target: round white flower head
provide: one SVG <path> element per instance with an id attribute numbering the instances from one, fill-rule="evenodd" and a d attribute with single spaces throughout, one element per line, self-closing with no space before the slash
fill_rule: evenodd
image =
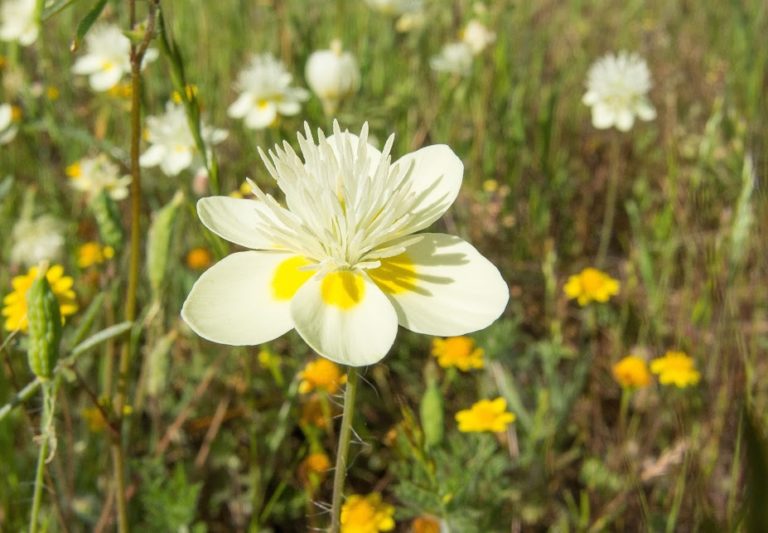
<path id="1" fill-rule="evenodd" d="M 192 131 L 191 132 L 183 105 L 167 102 L 164 115 L 158 116 L 151 116 L 147 118 L 147 139 L 151 146 L 140 156 L 140 166 L 145 167 L 160 166 L 161 170 L 168 176 L 175 176 L 192 164 L 198 152 Z M 204 143 L 208 146 L 217 144 L 227 138 L 228 134 L 226 130 L 209 127 L 202 124 L 202 135 Z"/>
<path id="2" fill-rule="evenodd" d="M 357 62 L 351 53 L 343 51 L 340 41 L 334 39 L 330 49 L 314 51 L 309 57 L 306 65 L 305 74 L 309 86 L 322 102 L 325 113 L 329 116 L 335 113 L 341 101 L 355 92 L 360 86 L 360 72 Z"/>
<path id="3" fill-rule="evenodd" d="M 334 134 L 326 138 L 320 131 L 316 142 L 307 125 L 305 135 L 298 137 L 301 157 L 286 143 L 261 157 L 285 198 L 285 208 L 251 181 L 256 200 L 216 196 L 201 199 L 196 206 L 202 223 L 220 237 L 252 250 L 231 254 L 204 273 L 193 287 L 182 308 L 182 317 L 196 333 L 211 341 L 233 345 L 253 345 L 267 342 L 295 328 L 312 349 L 332 361 L 353 366 L 371 365 L 382 359 L 393 345 L 399 325 L 418 333 L 443 336 L 460 335 L 487 327 L 505 310 L 510 293 L 497 268 L 463 239 L 442 233 L 414 233 L 425 229 L 442 216 L 456 198 L 462 181 L 463 163 L 447 145 L 428 146 L 391 162 L 392 135 L 381 152 L 367 142 L 368 125 L 364 125 L 360 137 L 340 130 L 334 122 Z"/>
<path id="4" fill-rule="evenodd" d="M 22 220 L 16 223 L 12 232 L 12 237 L 14 244 L 11 250 L 11 262 L 29 266 L 38 264 L 42 261 L 52 261 L 60 257 L 64 242 L 64 238 L 61 232 L 62 222 L 50 215 L 44 215 L 32 220 Z"/>
<path id="5" fill-rule="evenodd" d="M 466 42 L 454 42 L 446 44 L 438 55 L 431 58 L 430 65 L 434 71 L 456 74 L 461 76 L 465 76 L 469 74 L 471 70 L 473 58 L 472 48 Z"/>
<path id="6" fill-rule="evenodd" d="M 246 127 L 253 129 L 263 129 L 276 122 L 278 115 L 291 116 L 298 114 L 301 108 L 301 102 L 308 100 L 309 94 L 305 89 L 297 87 L 291 87 L 292 75 L 285 69 L 284 65 L 270 54 L 264 54 L 253 57 L 248 67 L 239 73 L 237 87 L 241 93 L 237 100 L 228 108 L 228 115 L 233 118 L 244 118 Z"/>
<path id="7" fill-rule="evenodd" d="M 384 14 L 391 15 L 401 15 L 415 13 L 423 10 L 424 2 L 423 0 L 365 0 L 369 7 Z"/>
<path id="8" fill-rule="evenodd" d="M 76 61 L 72 69 L 75 74 L 88 75 L 91 88 L 96 91 L 106 91 L 116 86 L 124 75 L 130 72 L 130 41 L 116 25 L 98 25 L 93 27 L 86 36 L 86 53 Z M 142 62 L 142 68 L 158 57 L 158 51 L 154 49 L 147 49 Z"/>
<path id="9" fill-rule="evenodd" d="M 647 95 L 652 85 L 651 77 L 646 61 L 636 54 L 621 52 L 617 55 L 607 54 L 594 63 L 589 70 L 587 81 L 587 91 L 582 100 L 584 104 L 591 106 L 593 127 L 600 129 L 606 129 L 614 126 L 621 131 L 629 131 L 635 123 L 635 117 L 645 121 L 653 120 L 656 116 L 656 112 Z"/>
<path id="10" fill-rule="evenodd" d="M 473 54 L 477 55 L 496 40 L 496 33 L 491 31 L 478 20 L 474 19 L 469 22 L 462 33 L 462 41 L 469 46 Z"/>
<path id="11" fill-rule="evenodd" d="M 109 159 L 106 154 L 100 154 L 95 157 L 84 158 L 77 162 L 67 167 L 67 173 L 71 180 L 70 182 L 73 188 L 85 193 L 91 199 L 99 195 L 102 191 L 106 191 L 113 200 L 122 200 L 128 196 L 128 187 L 131 181 L 131 176 L 121 176 L 117 165 Z"/>
<path id="12" fill-rule="evenodd" d="M 39 28 L 35 17 L 36 5 L 36 0 L 4 0 L 0 6 L 0 40 L 7 41 L 17 41 L 24 46 L 32 44 L 37 39 L 39 32 Z"/>
<path id="13" fill-rule="evenodd" d="M 13 106 L 7 103 L 0 104 L 0 145 L 9 143 L 15 138 L 18 131 L 17 118 Z"/>

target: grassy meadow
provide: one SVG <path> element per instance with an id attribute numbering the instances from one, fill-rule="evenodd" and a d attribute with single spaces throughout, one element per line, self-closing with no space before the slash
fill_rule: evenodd
<path id="1" fill-rule="evenodd" d="M 30 335 L 6 326 L 0 335 L 0 531 L 302 532 L 328 529 L 346 371 L 360 373 L 344 495 L 369 497 L 394 523 L 372 515 L 354 528 L 351 507 L 341 532 L 654 531 L 764 531 L 768 526 L 768 371 L 768 129 L 768 5 L 762 0 L 712 2 L 571 0 L 515 1 L 425 0 L 423 25 L 398 32 L 398 16 L 383 14 L 360 1 L 258 0 L 160 0 L 149 46 L 160 54 L 141 71 L 141 92 L 132 96 L 129 72 L 112 91 L 95 91 L 71 68 L 86 48 L 70 46 L 90 14 L 128 31 L 134 1 L 108 1 L 98 14 L 96 0 L 56 0 L 45 5 L 40 36 L 29 46 L 0 40 L 0 103 L 13 104 L 18 134 L 0 148 L 0 295 L 14 293 L 13 279 L 32 267 L 12 250 L 31 237 L 17 226 L 48 215 L 64 241 L 52 262 L 73 278 L 76 308 L 62 326 L 58 364 L 43 385 L 29 366 Z M 257 151 L 285 141 L 295 147 L 305 123 L 330 135 L 333 121 L 357 134 L 365 122 L 379 148 L 394 132 L 393 159 L 431 144 L 448 144 L 465 165 L 463 183 L 455 204 L 430 230 L 462 236 L 498 267 L 510 290 L 510 302 L 497 322 L 467 337 L 482 351 L 481 362 L 466 370 L 442 364 L 434 338 L 402 329 L 385 359 L 368 367 L 325 369 L 325 387 L 309 382 L 307 364 L 320 359 L 294 330 L 264 345 L 239 347 L 207 342 L 182 321 L 179 310 L 203 271 L 239 248 L 205 229 L 194 209 L 198 198 L 240 192 L 246 178 L 281 199 Z M 253 54 L 272 53 L 284 63 L 294 86 L 308 88 L 304 66 L 312 53 L 338 39 L 359 63 L 360 84 L 329 117 L 314 93 L 297 112 L 256 131 L 226 113 L 238 95 L 235 81 Z M 160 115 L 173 98 L 211 127 L 229 130 L 227 138 L 209 147 L 207 183 L 195 164 L 170 177 L 158 167 L 141 168 L 141 190 L 102 205 L 73 186 L 78 160 L 105 153 L 124 176 L 132 173 L 131 136 L 142 134 L 140 152 L 147 151 L 146 117 Z M 595 128 L 583 99 L 588 69 L 600 56 L 625 49 L 646 59 L 653 83 L 648 97 L 657 112 L 653 120 L 636 122 L 629 131 Z M 429 62 L 475 18 L 496 34 L 463 75 L 434 71 Z M 503 398 L 514 419 L 499 431 L 461 431 L 455 415 L 481 400 Z M 571 277 L 593 266 L 619 282 L 617 294 L 581 305 L 564 290 Z M 699 377 L 682 387 L 661 378 L 651 362 L 671 351 L 686 353 Z M 632 353 L 649 379 L 623 386 L 614 365 Z M 80 247 L 86 243 L 110 244 L 112 252 L 87 262 Z M 135 1 L 136 21 L 145 21 L 154 3 Z M 132 105 L 139 105 L 140 131 L 132 123 Z M 607 231 L 605 213 L 616 207 Z"/>

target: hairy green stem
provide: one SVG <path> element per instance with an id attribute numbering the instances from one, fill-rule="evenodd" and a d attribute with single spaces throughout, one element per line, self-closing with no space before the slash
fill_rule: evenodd
<path id="1" fill-rule="evenodd" d="M 596 262 L 598 268 L 602 267 L 606 258 L 609 244 L 612 234 L 616 208 L 619 176 L 620 156 L 620 150 L 621 148 L 619 136 L 615 134 L 611 136 L 611 145 L 608 188 L 606 194 L 606 199 L 604 215 L 600 237 L 600 242 Z"/>
<path id="2" fill-rule="evenodd" d="M 33 494 L 33 500 L 30 518 L 29 529 L 30 533 L 36 533 L 38 530 L 39 515 L 43 491 L 45 465 L 49 450 L 49 441 L 52 435 L 51 429 L 53 424 L 53 406 L 55 391 L 55 387 L 49 380 L 42 384 L 42 401 L 43 405 L 42 414 L 40 421 L 40 445 L 36 469 Z"/>
<path id="3" fill-rule="evenodd" d="M 358 382 L 358 375 L 356 371 L 350 368 L 345 392 L 343 414 L 341 426 L 339 433 L 339 438 L 334 475 L 333 491 L 331 515 L 331 533 L 338 533 L 340 529 L 341 504 L 343 499 L 344 483 L 346 476 L 348 460 L 348 455 Z"/>

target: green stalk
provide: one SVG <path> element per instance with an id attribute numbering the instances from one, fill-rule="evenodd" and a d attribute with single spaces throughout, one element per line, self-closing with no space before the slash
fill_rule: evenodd
<path id="1" fill-rule="evenodd" d="M 32 507 L 30 516 L 29 533 L 36 533 L 38 530 L 38 517 L 42 500 L 45 465 L 49 449 L 49 441 L 51 437 L 51 428 L 53 424 L 53 405 L 56 387 L 49 380 L 42 384 L 42 395 L 43 409 L 40 424 L 40 446 L 38 456 L 34 486 Z"/>
<path id="2" fill-rule="evenodd" d="M 598 268 L 602 267 L 605 261 L 611 236 L 613 232 L 613 228 L 617 199 L 618 181 L 619 181 L 620 151 L 621 148 L 619 136 L 614 133 L 611 137 L 611 145 L 608 189 L 606 193 L 606 199 L 604 215 L 600 237 L 600 242 L 596 262 Z"/>
<path id="3" fill-rule="evenodd" d="M 344 483 L 346 476 L 349 446 L 351 437 L 351 432 L 358 381 L 358 374 L 354 369 L 350 369 L 348 373 L 348 379 L 345 392 L 343 414 L 339 437 L 334 477 L 331 517 L 331 533 L 338 533 L 340 529 L 340 521 L 341 505 L 343 497 Z"/>

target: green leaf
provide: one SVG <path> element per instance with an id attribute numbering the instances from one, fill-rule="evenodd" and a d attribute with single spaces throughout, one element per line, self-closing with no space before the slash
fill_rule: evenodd
<path id="1" fill-rule="evenodd" d="M 81 343 L 74 347 L 70 353 L 69 358 L 74 358 L 80 355 L 86 351 L 110 339 L 120 335 L 131 329 L 133 325 L 133 321 L 126 321 L 106 328 L 93 335 Z"/>
<path id="2" fill-rule="evenodd" d="M 107 0 L 99 0 L 79 23 L 76 30 L 76 34 L 70 48 L 72 52 L 76 51 L 87 33 L 91 28 L 101 14 L 107 3 Z"/>

